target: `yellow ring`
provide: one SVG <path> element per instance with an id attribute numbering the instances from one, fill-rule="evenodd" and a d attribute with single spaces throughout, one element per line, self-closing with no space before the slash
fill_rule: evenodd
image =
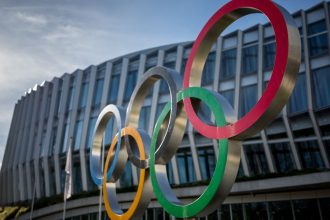
<path id="1" fill-rule="evenodd" d="M 110 206 L 107 189 L 107 184 L 116 184 L 114 183 L 107 183 L 105 178 L 103 178 L 103 185 L 102 183 L 103 191 L 103 195 L 105 207 L 107 213 L 110 218 L 114 220 L 117 219 L 123 220 L 126 219 L 131 219 L 137 211 L 141 210 L 141 205 L 144 205 L 144 202 L 141 204 L 140 200 L 143 200 L 145 182 L 149 179 L 149 170 L 144 169 L 140 169 L 140 175 L 139 182 L 137 190 L 136 195 L 129 209 L 124 213 L 120 215 L 113 211 Z M 130 127 L 126 127 L 121 130 L 121 137 L 128 135 L 132 137 L 135 141 L 137 145 L 139 152 L 141 160 L 145 160 L 145 156 L 144 145 L 142 139 L 139 133 L 135 128 Z M 105 165 L 104 176 L 106 176 L 111 157 L 114 153 L 114 150 L 118 140 L 118 135 L 116 135 L 113 140 L 107 155 L 106 161 Z M 152 188 L 150 186 L 145 188 Z M 149 204 L 150 198 L 148 202 Z"/>

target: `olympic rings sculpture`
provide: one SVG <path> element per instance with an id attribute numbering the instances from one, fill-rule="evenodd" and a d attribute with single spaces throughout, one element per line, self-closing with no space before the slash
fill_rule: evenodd
<path id="1" fill-rule="evenodd" d="M 217 11 L 208 21 L 198 36 L 193 46 L 186 65 L 183 82 L 179 73 L 161 66 L 154 67 L 145 73 L 134 90 L 126 111 L 120 107 L 109 105 L 102 110 L 97 120 L 94 132 L 93 143 L 90 155 L 90 171 L 94 183 L 102 188 L 105 208 L 110 219 L 137 219 L 141 217 L 147 208 L 153 195 L 167 212 L 176 217 L 185 218 L 207 215 L 219 207 L 229 193 L 237 174 L 240 161 L 241 145 L 240 141 L 252 136 L 266 127 L 277 115 L 287 102 L 294 87 L 300 64 L 301 49 L 299 32 L 291 15 L 283 8 L 270 0 L 232 0 Z M 226 27 L 238 19 L 252 13 L 263 13 L 270 21 L 275 32 L 276 48 L 275 62 L 271 78 L 263 94 L 255 106 L 244 116 L 238 120 L 233 109 L 225 98 L 216 92 L 200 87 L 203 68 L 211 47 Z M 185 204 L 179 200 L 172 190 L 167 177 L 166 165 L 175 154 L 183 137 L 188 118 L 195 130 L 206 137 L 218 140 L 218 158 L 213 176 L 204 192 L 193 203 Z M 160 79 L 166 80 L 170 93 L 170 100 L 165 106 L 156 123 L 151 137 L 143 130 L 138 128 L 140 111 L 149 88 Z M 129 209 L 125 212 L 121 210 L 116 194 L 116 182 L 120 177 L 128 160 L 135 166 L 140 169 L 137 192 Z M 118 128 L 118 132 L 112 142 L 106 158 L 104 173 L 101 161 L 101 145 L 106 126 L 111 117 L 114 117 Z M 200 108 L 200 102 L 206 104 L 213 114 L 215 121 L 215 125 L 210 125 L 202 121 L 196 113 Z"/>

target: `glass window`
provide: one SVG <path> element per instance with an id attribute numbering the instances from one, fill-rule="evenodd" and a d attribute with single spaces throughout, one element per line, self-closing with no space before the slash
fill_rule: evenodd
<path id="1" fill-rule="evenodd" d="M 320 35 L 314 36 L 308 39 L 309 49 L 310 56 L 315 56 L 326 53 L 328 50 L 329 45 L 328 44 L 328 37 L 327 33 L 325 33 Z"/>
<path id="2" fill-rule="evenodd" d="M 115 104 L 117 99 L 119 87 L 120 75 L 113 75 L 111 78 L 110 86 L 108 94 L 108 103 L 110 103 Z"/>
<path id="3" fill-rule="evenodd" d="M 149 121 L 150 116 L 151 106 L 146 106 L 142 107 L 140 114 L 139 124 L 139 128 L 141 128 L 145 130 L 146 131 L 148 131 Z"/>
<path id="4" fill-rule="evenodd" d="M 317 141 L 306 141 L 302 142 L 296 142 L 296 143 L 299 153 L 303 167 L 307 169 L 312 168 L 323 168 L 324 166 L 323 162 L 318 145 Z"/>
<path id="5" fill-rule="evenodd" d="M 50 167 L 51 165 L 50 169 L 49 178 L 50 183 L 55 183 L 56 179 L 55 181 L 55 171 L 53 166 L 51 164 Z M 49 184 L 50 195 L 55 195 L 56 193 L 56 191 L 55 184 Z M 41 184 L 44 185 L 44 183 Z"/>
<path id="6" fill-rule="evenodd" d="M 64 151 L 65 153 L 68 148 L 67 144 L 69 129 L 69 124 L 65 124 L 64 127 L 62 135 L 62 140 L 61 144 L 62 148 L 62 154 Z"/>
<path id="7" fill-rule="evenodd" d="M 317 201 L 313 199 L 308 199 L 310 200 L 297 200 L 293 201 L 294 209 L 294 211 L 296 219 L 320 219 L 319 210 L 317 205 Z"/>
<path id="8" fill-rule="evenodd" d="M 177 153 L 176 156 L 177 163 L 179 176 L 181 184 L 190 182 L 194 182 L 196 179 L 194 169 L 193 161 L 191 153 L 190 148 L 180 148 Z"/>
<path id="9" fill-rule="evenodd" d="M 81 108 L 85 107 L 87 102 L 88 90 L 89 84 L 88 82 L 84 82 L 81 88 L 80 98 L 79 103 L 79 108 Z"/>
<path id="10" fill-rule="evenodd" d="M 314 101 L 314 105 L 316 109 L 320 109 L 326 107 L 330 105 L 330 91 L 329 87 L 328 82 L 330 82 L 330 66 L 326 66 L 328 67 L 318 69 L 312 71 L 313 81 L 313 89 Z"/>
<path id="11" fill-rule="evenodd" d="M 327 27 L 326 26 L 326 22 L 324 19 L 310 24 L 309 23 L 307 29 L 308 35 L 311 35 L 316 34 L 321 32 L 326 31 Z"/>
<path id="12" fill-rule="evenodd" d="M 183 58 L 182 60 L 181 67 L 181 71 L 180 72 L 183 77 L 184 73 L 187 62 L 188 59 L 187 58 Z"/>
<path id="13" fill-rule="evenodd" d="M 271 144 L 269 145 L 271 149 L 275 164 L 278 171 L 279 172 L 286 172 L 294 169 L 294 165 L 291 150 L 288 142 L 284 143 L 279 143 Z"/>
<path id="14" fill-rule="evenodd" d="M 289 219 L 293 219 L 293 216 L 290 201 L 280 201 L 276 202 L 270 202 L 268 203 L 269 205 L 270 219 L 283 220 Z"/>
<path id="15" fill-rule="evenodd" d="M 262 144 L 255 144 L 253 145 L 248 145 L 244 146 L 244 148 L 247 158 L 250 171 L 251 175 L 262 174 L 267 173 L 268 171 L 268 167 L 266 158 Z"/>
<path id="16" fill-rule="evenodd" d="M 57 92 L 57 96 L 55 106 L 55 115 L 57 116 L 59 112 L 60 108 L 61 98 L 62 90 L 61 89 Z"/>
<path id="17" fill-rule="evenodd" d="M 91 118 L 90 118 L 88 126 L 88 131 L 86 141 L 86 145 L 87 143 L 86 147 L 89 149 L 91 148 L 92 142 L 92 137 L 94 129 L 96 122 L 97 118 L 96 116 Z"/>
<path id="18" fill-rule="evenodd" d="M 163 220 L 163 209 L 161 208 L 155 208 L 155 219 L 159 220 Z"/>
<path id="19" fill-rule="evenodd" d="M 216 55 L 215 52 L 210 52 L 208 56 L 203 69 L 202 78 L 202 85 L 209 85 L 213 83 L 214 79 L 215 63 L 215 59 Z"/>
<path id="20" fill-rule="evenodd" d="M 102 79 L 98 79 L 96 82 L 94 90 L 93 105 L 93 106 L 97 106 L 100 105 L 102 97 L 103 87 L 104 82 L 104 78 L 100 78 Z"/>
<path id="21" fill-rule="evenodd" d="M 82 183 L 81 174 L 80 165 L 79 161 L 78 161 L 74 163 L 72 173 L 73 171 L 73 179 L 72 177 L 73 183 L 73 189 L 75 194 L 81 193 L 82 191 Z"/>
<path id="22" fill-rule="evenodd" d="M 198 158 L 201 174 L 203 180 L 206 180 L 211 178 L 213 174 L 215 167 L 215 156 L 214 151 L 212 146 L 208 147 L 203 147 L 197 148 Z"/>
<path id="23" fill-rule="evenodd" d="M 268 218 L 267 214 L 267 210 L 266 203 L 265 202 L 261 202 L 259 203 L 249 203 L 245 204 L 246 220 L 256 220 L 254 219 L 263 220 L 267 220 Z"/>
<path id="24" fill-rule="evenodd" d="M 50 156 L 54 154 L 55 147 L 57 134 L 57 125 L 55 128 L 54 126 L 51 132 L 51 136 L 49 149 L 48 156 Z M 43 130 L 42 139 L 43 147 L 45 143 L 46 130 Z M 42 149 L 43 150 L 42 155 L 45 156 L 45 150 L 46 150 L 44 146 Z"/>
<path id="25" fill-rule="evenodd" d="M 240 107 L 239 116 L 241 117 L 248 113 L 256 103 L 257 101 L 257 85 L 253 85 L 249 86 L 241 87 L 240 98 Z"/>
<path id="26" fill-rule="evenodd" d="M 126 85 L 124 95 L 124 101 L 128 101 L 130 98 L 132 94 L 136 84 L 138 71 L 136 70 L 132 70 L 128 72 L 126 81 Z"/>
<path id="27" fill-rule="evenodd" d="M 324 143 L 327 153 L 329 160 L 330 158 L 330 140 L 325 140 Z"/>
<path id="28" fill-rule="evenodd" d="M 75 138 L 74 141 L 74 150 L 76 150 L 80 149 L 81 140 L 82 134 L 83 124 L 83 120 L 80 120 L 76 122 L 74 137 Z"/>
<path id="29" fill-rule="evenodd" d="M 263 62 L 263 66 L 264 70 L 269 70 L 273 69 L 273 67 L 275 60 L 276 48 L 276 44 L 274 43 L 269 43 L 271 44 L 264 45 L 264 51 Z"/>
<path id="30" fill-rule="evenodd" d="M 242 204 L 231 204 L 232 214 L 232 219 L 235 220 L 242 220 L 244 219 L 243 214 L 243 209 Z"/>
<path id="31" fill-rule="evenodd" d="M 69 90 L 68 98 L 69 97 L 67 104 L 67 111 L 71 110 L 73 106 L 73 99 L 75 88 L 76 87 L 71 86 Z"/>
<path id="32" fill-rule="evenodd" d="M 169 161 L 166 165 L 167 172 L 167 176 L 170 184 L 174 184 L 174 180 L 173 167 L 171 161 Z"/>
<path id="33" fill-rule="evenodd" d="M 323 198 L 325 199 L 321 199 L 319 200 L 322 214 L 323 219 L 330 219 L 330 198 Z"/>
<path id="34" fill-rule="evenodd" d="M 303 112 L 307 111 L 307 103 L 306 84 L 306 80 L 305 73 L 300 73 L 298 76 L 295 86 L 289 101 L 288 108 L 290 114 L 294 113 Z"/>
<path id="35" fill-rule="evenodd" d="M 221 91 L 220 94 L 224 96 L 229 103 L 230 103 L 233 108 L 234 108 L 234 90 L 228 90 L 226 91 Z"/>
<path id="36" fill-rule="evenodd" d="M 241 161 L 240 163 L 237 176 L 238 178 L 241 177 L 245 176 L 244 172 Z"/>
<path id="37" fill-rule="evenodd" d="M 247 74 L 257 72 L 258 64 L 258 47 L 256 46 L 251 46 L 242 49 L 242 74 Z"/>
<path id="38" fill-rule="evenodd" d="M 124 169 L 124 171 L 120 179 L 120 184 L 121 188 L 126 188 L 132 186 L 133 186 L 132 172 L 130 163 L 126 163 L 126 165 Z"/>
<path id="39" fill-rule="evenodd" d="M 229 205 L 221 205 L 220 212 L 220 219 L 223 220 L 230 220 L 231 218 L 230 213 L 230 209 Z"/>
<path id="40" fill-rule="evenodd" d="M 234 49 L 227 50 L 222 52 L 221 62 L 220 75 L 220 80 L 226 79 L 229 78 L 234 77 L 236 73 L 236 60 L 237 52 L 236 48 Z"/>

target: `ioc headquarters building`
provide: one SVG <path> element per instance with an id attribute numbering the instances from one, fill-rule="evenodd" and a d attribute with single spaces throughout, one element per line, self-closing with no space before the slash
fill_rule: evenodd
<path id="1" fill-rule="evenodd" d="M 65 176 L 66 152 L 72 142 L 72 161 L 73 195 L 66 203 L 66 219 L 98 219 L 99 190 L 92 180 L 89 170 L 89 157 L 95 123 L 100 112 L 106 105 L 111 103 L 126 108 L 136 84 L 144 73 L 153 66 L 161 65 L 175 70 L 182 76 L 193 42 L 183 42 L 139 51 L 109 60 L 97 65 L 93 65 L 45 82 L 30 90 L 16 102 L 1 170 L 0 183 L 0 206 L 30 206 L 34 199 L 33 219 L 62 219 Z M 213 213 L 203 219 L 330 219 L 330 39 L 330 2 L 323 2 L 313 7 L 293 14 L 300 33 L 302 46 L 302 58 L 296 85 L 287 105 L 269 126 L 256 135 L 242 142 L 241 159 L 238 175 L 229 195 L 221 206 Z M 275 43 L 274 33 L 271 25 L 266 23 L 220 36 L 210 51 L 203 71 L 202 86 L 217 91 L 229 100 L 239 117 L 243 116 L 255 105 L 269 81 L 274 63 Z M 177 196 L 187 202 L 192 201 L 202 193 L 212 176 L 217 158 L 217 141 L 201 136 L 189 123 L 182 141 L 176 154 L 167 166 L 169 180 Z M 169 91 L 166 83 L 161 81 L 156 83 L 144 102 L 140 116 L 139 126 L 150 133 L 162 109 L 169 99 Z M 117 184 L 118 199 L 124 211 L 129 207 L 135 195 L 138 181 L 138 170 L 131 163 L 127 163 L 123 174 Z M 142 219 L 175 219 L 165 212 L 154 197 Z M 110 144 L 114 131 L 114 122 L 109 121 L 104 139 L 106 149 Z M 25 220 L 31 215 L 28 211 L 20 217 Z M 108 218 L 102 206 L 102 219 Z"/>

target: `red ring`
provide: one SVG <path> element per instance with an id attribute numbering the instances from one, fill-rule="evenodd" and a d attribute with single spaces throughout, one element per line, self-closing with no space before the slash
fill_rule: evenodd
<path id="1" fill-rule="evenodd" d="M 262 96 L 254 107 L 243 117 L 233 124 L 222 127 L 211 126 L 204 123 L 200 120 L 193 109 L 190 99 L 184 99 L 184 106 L 188 117 L 194 128 L 203 135 L 209 138 L 221 139 L 224 138 L 233 138 L 241 139 L 244 136 L 248 136 L 252 133 L 250 128 L 255 124 L 258 119 L 265 115 L 277 93 L 280 88 L 288 62 L 289 54 L 289 40 L 287 23 L 281 11 L 276 4 L 271 1 L 259 0 L 233 0 L 228 3 L 218 10 L 208 21 L 198 36 L 191 50 L 186 66 L 184 76 L 183 88 L 186 88 L 190 86 L 200 86 L 200 79 L 190 81 L 191 75 L 196 78 L 195 74 L 191 74 L 193 63 L 198 53 L 205 53 L 205 51 L 198 50 L 202 44 L 208 43 L 204 38 L 213 38 L 213 43 L 223 30 L 215 31 L 215 26 L 219 27 L 219 21 L 226 15 L 233 12 L 240 17 L 248 13 L 240 14 L 242 10 L 238 9 L 250 9 L 259 11 L 268 17 L 274 29 L 276 41 L 276 53 L 274 66 L 272 76 L 266 89 Z M 215 33 L 220 31 L 220 33 L 214 38 Z M 243 135 L 244 132 L 248 133 Z M 242 135 L 241 137 L 237 136 Z"/>

